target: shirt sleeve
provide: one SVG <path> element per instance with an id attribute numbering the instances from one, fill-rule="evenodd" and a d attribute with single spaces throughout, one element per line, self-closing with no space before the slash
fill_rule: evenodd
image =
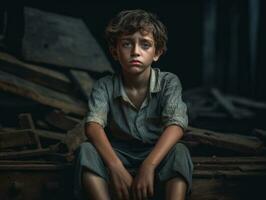
<path id="1" fill-rule="evenodd" d="M 88 112 L 86 118 L 86 122 L 95 122 L 99 124 L 104 128 L 106 126 L 107 122 L 107 115 L 109 110 L 108 97 L 107 88 L 106 79 L 102 78 L 95 82 L 93 87 L 92 90 L 92 91 L 88 100 Z"/>
<path id="2" fill-rule="evenodd" d="M 162 120 L 164 128 L 170 125 L 175 125 L 173 124 L 183 127 L 181 128 L 186 128 L 188 124 L 187 107 L 185 103 L 183 102 L 182 97 L 182 87 L 180 81 L 176 75 L 172 75 L 166 83 L 163 91 L 162 104 Z"/>

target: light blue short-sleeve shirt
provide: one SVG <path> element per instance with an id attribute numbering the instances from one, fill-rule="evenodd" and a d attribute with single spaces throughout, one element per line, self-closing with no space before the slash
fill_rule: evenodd
<path id="1" fill-rule="evenodd" d="M 182 99 L 182 87 L 179 79 L 175 74 L 168 72 L 163 72 L 156 68 L 151 68 L 150 87 L 147 95 L 139 110 L 137 109 L 127 96 L 122 81 L 121 76 L 117 74 L 109 75 L 102 78 L 95 82 L 95 83 L 88 101 L 88 111 L 86 119 L 87 122 L 95 122 L 99 124 L 107 130 L 107 135 L 110 134 L 114 137 L 127 140 L 133 138 L 141 141 L 145 143 L 155 143 L 164 130 L 164 128 L 170 125 L 177 125 L 185 129 L 188 123 L 187 112 L 187 108 Z"/>

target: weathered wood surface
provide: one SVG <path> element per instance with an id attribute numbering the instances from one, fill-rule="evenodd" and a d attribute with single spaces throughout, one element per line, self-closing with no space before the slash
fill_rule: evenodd
<path id="1" fill-rule="evenodd" d="M 64 134 L 51 131 L 46 130 L 36 129 L 35 131 L 37 135 L 38 133 L 39 137 L 50 139 L 62 141 L 66 138 L 66 135 Z"/>
<path id="2" fill-rule="evenodd" d="M 69 152 L 74 152 L 78 147 L 81 143 L 87 140 L 87 138 L 85 134 L 84 128 L 85 120 L 82 121 L 82 122 L 76 125 L 76 127 L 71 130 L 68 131 L 66 137 L 63 141 L 67 146 L 69 150 Z"/>
<path id="3" fill-rule="evenodd" d="M 256 129 L 254 129 L 253 134 L 266 144 L 266 130 Z"/>
<path id="4" fill-rule="evenodd" d="M 200 142 L 200 143 L 209 145 L 220 148 L 232 150 L 236 152 L 252 155 L 260 154 L 263 149 L 263 143 L 255 137 L 246 137 L 241 135 L 233 134 L 218 133 L 213 131 L 201 129 L 190 127 L 189 126 L 186 133 L 186 137 L 189 137 L 194 139 L 195 140 Z"/>
<path id="5" fill-rule="evenodd" d="M 50 112 L 45 116 L 45 120 L 51 125 L 54 127 L 58 128 L 65 131 L 73 129 L 77 124 L 81 122 L 81 120 L 75 119 L 68 116 L 64 113 L 63 112 L 58 110 L 53 110 L 55 111 Z"/>
<path id="6" fill-rule="evenodd" d="M 75 82 L 81 92 L 86 99 L 90 98 L 89 97 L 93 86 L 94 80 L 87 72 L 78 70 L 70 70 L 70 74 L 73 80 L 73 82 Z"/>
<path id="7" fill-rule="evenodd" d="M 5 72 L 0 71 L 0 90 L 6 91 L 22 96 L 32 99 L 42 104 L 56 108 L 60 109 L 63 111 L 67 113 L 71 113 L 76 114 L 80 116 L 84 116 L 86 111 L 86 104 L 73 97 L 68 96 L 68 95 L 57 92 L 45 87 L 41 86 L 38 85 L 15 76 Z"/>
<path id="8" fill-rule="evenodd" d="M 24 129 L 31 129 L 33 131 L 35 142 L 36 140 L 37 148 L 42 148 L 40 140 L 38 134 L 36 134 L 35 130 L 35 126 L 33 120 L 31 116 L 31 114 L 27 113 L 22 113 L 20 114 L 19 115 L 19 123 L 21 128 Z"/>
<path id="9" fill-rule="evenodd" d="M 245 98 L 243 97 L 231 96 L 227 96 L 225 97 L 231 101 L 231 102 L 244 106 L 252 108 L 261 109 L 266 109 L 266 104 L 265 102 L 261 102 L 250 99 Z"/>
<path id="10" fill-rule="evenodd" d="M 26 63 L 19 60 L 13 56 L 10 55 L 6 53 L 0 52 L 0 69 L 9 73 L 11 73 L 29 81 L 45 86 L 54 90 L 55 90 L 66 93 L 70 93 L 73 87 L 71 81 L 65 74 L 58 71 L 46 68 L 36 65 Z"/>
<path id="11" fill-rule="evenodd" d="M 233 118 L 237 118 L 237 119 L 241 118 L 241 117 L 237 111 L 237 110 L 233 104 L 221 94 L 219 90 L 215 88 L 213 88 L 212 87 L 211 92 L 216 99 L 220 104 L 220 105 L 224 107 L 224 108 Z"/>
<path id="12" fill-rule="evenodd" d="M 53 148 L 44 148 L 42 149 L 37 149 L 27 150 L 7 152 L 0 152 L 0 159 L 15 159 L 26 158 L 37 157 L 45 155 L 48 155 L 56 150 L 52 149 Z"/>
<path id="13" fill-rule="evenodd" d="M 265 199 L 266 196 L 264 186 L 265 188 L 265 177 L 250 178 L 234 179 L 227 179 L 222 177 L 220 178 L 193 178 L 192 190 L 189 200 L 240 200 L 261 199 Z"/>
<path id="14" fill-rule="evenodd" d="M 6 132 L 7 131 L 3 132 L 2 133 L 0 129 L 0 149 L 17 147 L 30 146 L 36 146 L 37 144 L 35 139 L 34 134 L 31 130 L 21 130 Z"/>
<path id="15" fill-rule="evenodd" d="M 24 7 L 25 19 L 25 30 L 23 44 L 23 54 L 26 60 L 57 65 L 58 66 L 76 69 L 81 69 L 96 72 L 112 72 L 113 70 L 104 53 L 84 23 L 81 19 L 65 16 L 43 11 L 28 7 Z"/>

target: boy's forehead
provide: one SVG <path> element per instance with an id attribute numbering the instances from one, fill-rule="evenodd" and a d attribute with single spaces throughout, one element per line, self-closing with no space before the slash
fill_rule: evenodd
<path id="1" fill-rule="evenodd" d="M 137 31 L 134 33 L 127 34 L 125 33 L 120 36 L 120 39 L 133 39 L 137 37 L 139 38 L 151 40 L 153 41 L 154 39 L 152 32 L 144 31 Z"/>

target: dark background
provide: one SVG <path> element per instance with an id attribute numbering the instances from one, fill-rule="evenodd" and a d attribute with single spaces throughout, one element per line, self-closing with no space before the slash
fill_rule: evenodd
<path id="1" fill-rule="evenodd" d="M 188 0 L 181 0 L 171 3 L 164 1 L 106 1 L 101 0 L 92 2 L 78 1 L 57 2 L 47 1 L 22 1 L 11 4 L 7 4 L 7 8 L 11 17 L 8 19 L 16 26 L 10 27 L 8 35 L 12 35 L 11 42 L 9 40 L 10 50 L 20 54 L 16 51 L 18 43 L 13 38 L 21 38 L 21 32 L 16 30 L 23 30 L 23 7 L 27 6 L 64 15 L 82 18 L 94 36 L 101 46 L 112 65 L 115 70 L 118 64 L 114 62 L 109 54 L 107 45 L 104 39 L 104 29 L 111 18 L 121 10 L 138 8 L 147 10 L 157 14 L 168 29 L 168 50 L 155 65 L 165 71 L 169 71 L 178 75 L 183 85 L 184 91 L 200 87 L 216 87 L 223 93 L 265 102 L 266 98 L 265 85 L 266 87 L 266 61 L 265 56 L 266 44 L 265 33 L 266 5 L 265 1 L 259 0 L 200 0 L 196 1 Z M 241 127 L 244 124 L 250 123 L 250 127 L 258 127 L 265 128 L 265 111 L 259 111 L 259 115 L 251 121 L 238 121 L 237 127 Z M 222 124 L 229 124 L 230 118 Z"/>
<path id="2" fill-rule="evenodd" d="M 157 14 L 163 23 L 167 26 L 169 34 L 168 51 L 160 60 L 156 65 L 163 70 L 174 72 L 179 76 L 183 84 L 184 89 L 207 85 L 216 86 L 224 92 L 244 96 L 261 100 L 266 100 L 266 95 L 264 89 L 266 82 L 264 77 L 265 73 L 265 61 L 264 56 L 265 46 L 265 26 L 262 25 L 265 18 L 265 2 L 260 0 L 234 0 L 230 1 L 214 0 L 204 0 L 198 1 L 186 0 L 176 1 L 176 3 L 169 3 L 162 1 L 115 1 L 111 2 L 99 0 L 92 3 L 83 1 L 79 2 L 70 1 L 66 2 L 36 2 L 26 1 L 11 6 L 12 10 L 16 11 L 14 7 L 28 6 L 65 15 L 83 18 L 92 33 L 100 44 L 114 66 L 103 36 L 104 29 L 109 20 L 118 12 L 124 9 L 133 9 L 140 8 L 148 10 Z M 255 30 L 255 34 L 252 34 L 252 30 Z"/>

